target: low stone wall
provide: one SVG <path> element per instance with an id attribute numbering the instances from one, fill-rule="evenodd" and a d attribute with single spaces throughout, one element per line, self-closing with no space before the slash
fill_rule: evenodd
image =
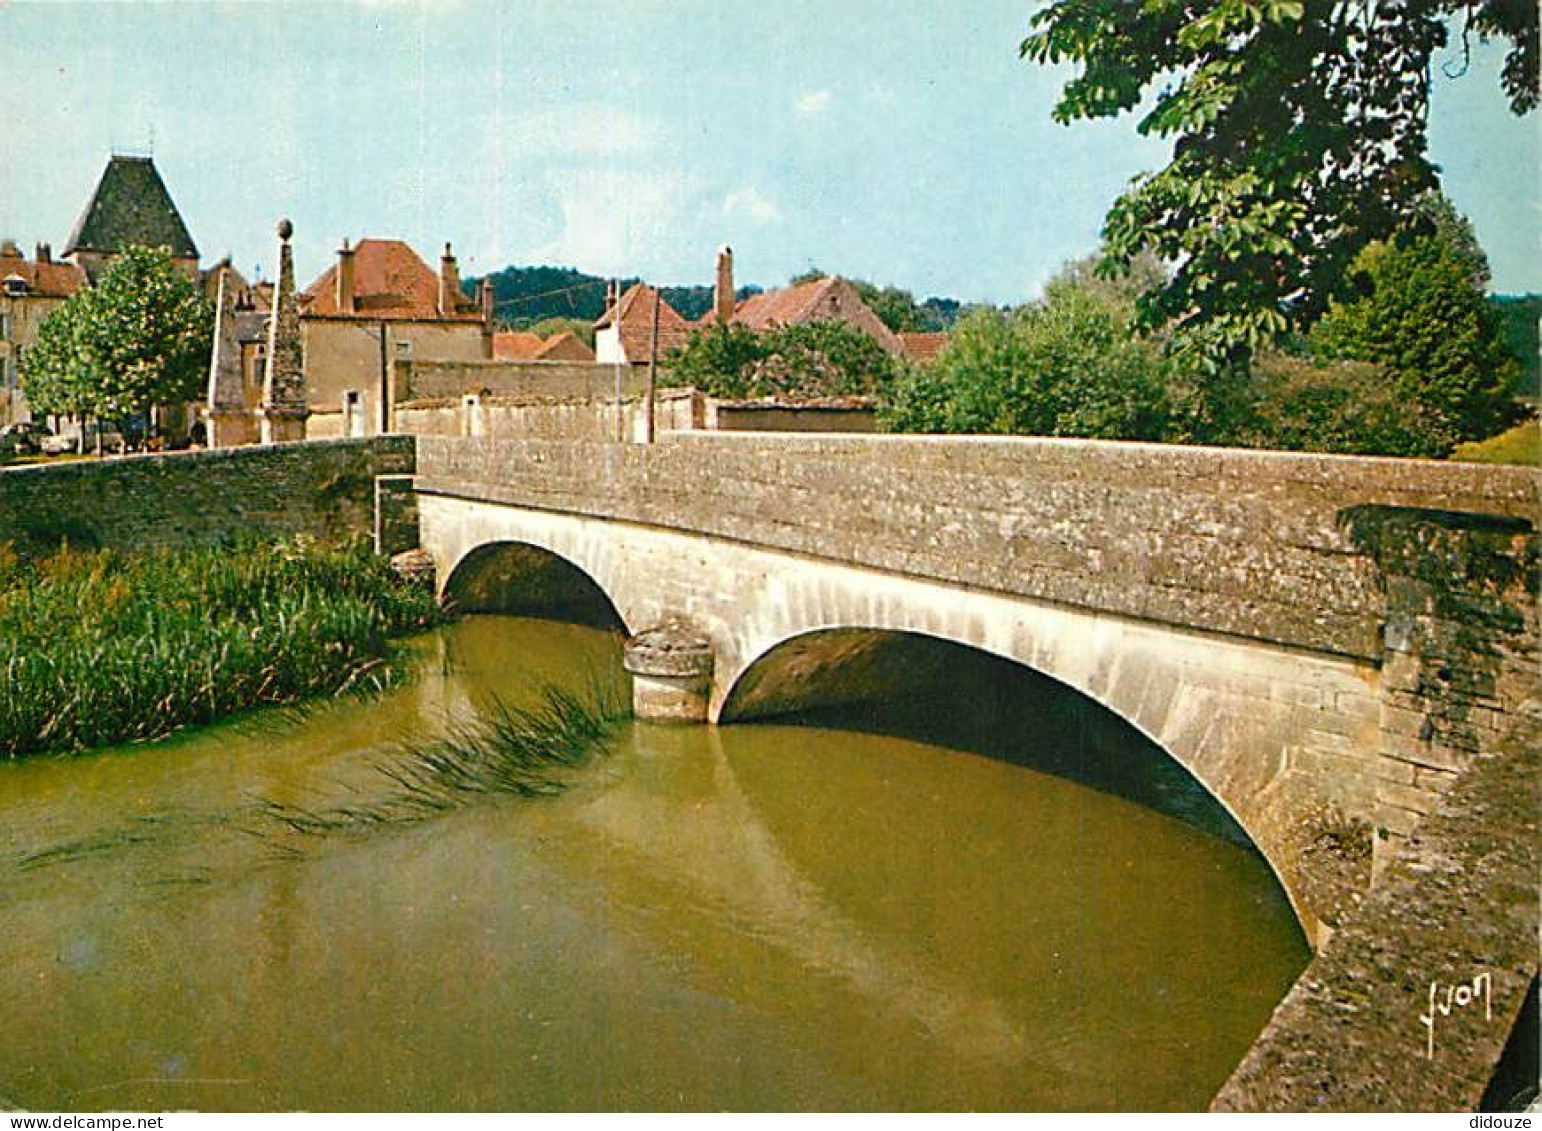
<path id="1" fill-rule="evenodd" d="M 654 445 L 589 445 L 539 440 L 422 440 L 418 473 L 423 479 L 497 485 L 501 498 L 527 505 L 658 525 L 1141 619 L 1381 662 L 1384 596 L 1377 564 L 1359 549 L 1340 518 L 1349 507 L 1368 504 L 1461 510 L 1531 519 L 1538 511 L 1538 477 L 1528 470 L 1442 463 L 1063 440 L 674 433 Z"/>
<path id="2" fill-rule="evenodd" d="M 1536 1084 L 1535 1036 L 1519 1029 L 1537 1022 L 1521 1015 L 1538 973 L 1536 932 L 1539 919 L 1536 788 L 1542 761 L 1542 726 L 1534 713 L 1455 782 L 1432 815 L 1421 824 L 1361 907 L 1317 955 L 1276 1011 L 1259 1039 L 1211 1104 L 1214 1111 L 1434 1111 L 1512 1110 L 1516 1092 Z M 1516 1080 L 1509 1080 L 1501 1056 L 1513 1040 L 1522 1047 Z"/>
<path id="3" fill-rule="evenodd" d="M 25 549 L 47 549 L 66 539 L 73 546 L 132 548 L 217 541 L 237 535 L 289 536 L 300 532 L 329 539 L 371 533 L 374 529 L 376 476 L 411 474 L 415 466 L 415 442 L 410 436 L 388 436 L 363 439 L 175 453 L 21 467 L 0 471 L 0 543 L 11 542 Z"/>
<path id="4" fill-rule="evenodd" d="M 526 438 L 588 442 L 611 442 L 618 438 L 641 439 L 644 402 L 639 398 L 582 400 L 469 395 L 454 399 L 444 398 L 401 404 L 395 410 L 398 431 L 414 435 L 519 439 Z M 701 396 L 690 389 L 658 391 L 654 413 L 656 433 L 700 426 Z"/>
<path id="5" fill-rule="evenodd" d="M 846 433 L 875 433 L 880 430 L 876 410 L 871 407 L 830 407 L 817 405 L 769 404 L 709 399 L 706 404 L 706 429 L 728 431 Z"/>
<path id="6" fill-rule="evenodd" d="M 465 395 L 504 396 L 524 399 L 553 398 L 573 401 L 615 397 L 619 379 L 621 396 L 641 394 L 647 378 L 643 368 L 586 362 L 509 361 L 397 361 L 392 365 L 392 404 L 432 399 L 453 399 Z"/>

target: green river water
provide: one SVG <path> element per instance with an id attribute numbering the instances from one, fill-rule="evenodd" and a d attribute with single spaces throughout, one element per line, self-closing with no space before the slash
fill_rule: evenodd
<path id="1" fill-rule="evenodd" d="M 544 680 L 580 685 L 589 671 L 619 664 L 618 638 L 594 628 L 515 617 L 472 617 L 417 641 L 422 671 L 412 684 L 375 700 L 334 703 L 298 716 L 262 715 L 148 747 L 0 764 L 0 1095 L 31 1109 L 1148 1109 L 1202 1107 L 1240 1057 L 1308 956 L 1289 909 L 1265 863 L 1235 840 L 1090 784 L 899 733 L 871 734 L 807 722 L 682 728 L 629 722 L 560 797 L 482 798 L 421 823 L 298 837 L 253 817 L 263 802 L 318 809 L 371 801 L 394 788 L 381 772 L 407 736 L 431 734 L 491 692 L 528 703 Z M 1037 739 L 1030 733 L 994 736 L 1021 763 Z"/>

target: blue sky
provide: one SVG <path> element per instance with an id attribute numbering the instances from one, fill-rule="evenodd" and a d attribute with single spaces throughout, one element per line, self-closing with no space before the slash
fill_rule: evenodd
<path id="1" fill-rule="evenodd" d="M 0 234 L 62 246 L 110 151 L 152 152 L 207 262 L 229 252 L 240 269 L 271 268 L 274 220 L 292 217 L 301 285 L 322 271 L 342 237 L 404 237 L 430 259 L 451 240 L 467 275 L 512 264 L 552 263 L 670 283 L 710 282 L 716 246 L 733 244 L 739 281 L 775 285 L 808 265 L 930 294 L 1007 303 L 1030 299 L 1063 261 L 1094 251 L 1105 207 L 1134 173 L 1163 164 L 1166 145 L 1136 136 L 1131 119 L 1058 127 L 1048 115 L 1064 73 L 1025 64 L 1015 54 L 1035 4 L 981 0 L 932 2 L 588 0 L 584 3 L 373 0 L 320 4 L 7 4 L 0 0 L 0 71 L 11 94 L 0 128 Z M 1493 262 L 1496 290 L 1542 290 L 1537 193 L 1542 146 L 1537 117 L 1511 118 L 1494 81 L 1501 52 L 1489 47 L 1464 79 L 1438 79 L 1431 122 L 1431 154 L 1446 170 L 1446 190 L 1473 220 Z"/>

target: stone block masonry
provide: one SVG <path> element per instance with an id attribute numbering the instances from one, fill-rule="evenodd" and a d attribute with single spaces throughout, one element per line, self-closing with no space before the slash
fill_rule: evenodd
<path id="1" fill-rule="evenodd" d="M 217 542 L 241 535 L 284 537 L 300 533 L 333 540 L 374 533 L 377 476 L 411 474 L 415 467 L 415 446 L 412 437 L 386 436 L 376 438 L 155 455 L 30 466 L 0 471 L 0 543 L 11 543 L 21 552 L 45 552 L 64 542 L 86 548 L 136 548 Z"/>
<path id="2" fill-rule="evenodd" d="M 1337 517 L 1346 508 L 1366 504 L 1468 511 L 1532 519 L 1538 512 L 1538 478 L 1527 469 L 1073 440 L 700 434 L 676 434 L 653 446 L 610 446 L 530 440 L 421 440 L 419 475 L 428 480 L 498 485 L 509 502 L 688 531 L 1186 628 L 1243 637 L 1381 663 L 1384 597 L 1377 565 L 1355 545 Z"/>
<path id="3" fill-rule="evenodd" d="M 1245 1059 L 1211 1104 L 1216 1111 L 1442 1111 L 1505 1110 L 1536 1081 L 1536 1055 L 1512 1057 L 1511 1050 L 1528 1045 L 1523 1027 L 1537 1023 L 1522 1012 L 1537 979 L 1537 780 L 1542 721 L 1530 714 L 1461 777 L 1407 842 L 1359 911 L 1333 938 L 1303 973 Z M 1507 1064 L 1518 1059 L 1516 1079 L 1508 1079 Z"/>

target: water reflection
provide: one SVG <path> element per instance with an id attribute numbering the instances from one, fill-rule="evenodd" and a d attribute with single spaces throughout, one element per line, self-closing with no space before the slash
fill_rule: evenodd
<path id="1" fill-rule="evenodd" d="M 0 989 L 15 1035 L 0 1045 L 0 1093 L 30 1106 L 366 1109 L 1199 1107 L 1227 1073 L 1306 957 L 1284 900 L 1257 856 L 1180 819 L 1061 778 L 909 738 L 782 723 L 714 729 L 629 725 L 606 758 L 554 801 L 490 800 L 421 825 L 325 840 L 294 858 L 275 857 L 235 819 L 259 798 L 319 806 L 385 789 L 370 767 L 401 739 L 496 692 L 517 695 L 617 658 L 615 638 L 589 628 L 510 618 L 474 618 L 424 641 L 424 678 L 383 700 L 330 707 L 287 729 L 230 727 L 149 749 L 1 766 Z M 168 813 L 177 832 L 26 870 L 15 862 L 44 846 L 98 837 Z"/>

